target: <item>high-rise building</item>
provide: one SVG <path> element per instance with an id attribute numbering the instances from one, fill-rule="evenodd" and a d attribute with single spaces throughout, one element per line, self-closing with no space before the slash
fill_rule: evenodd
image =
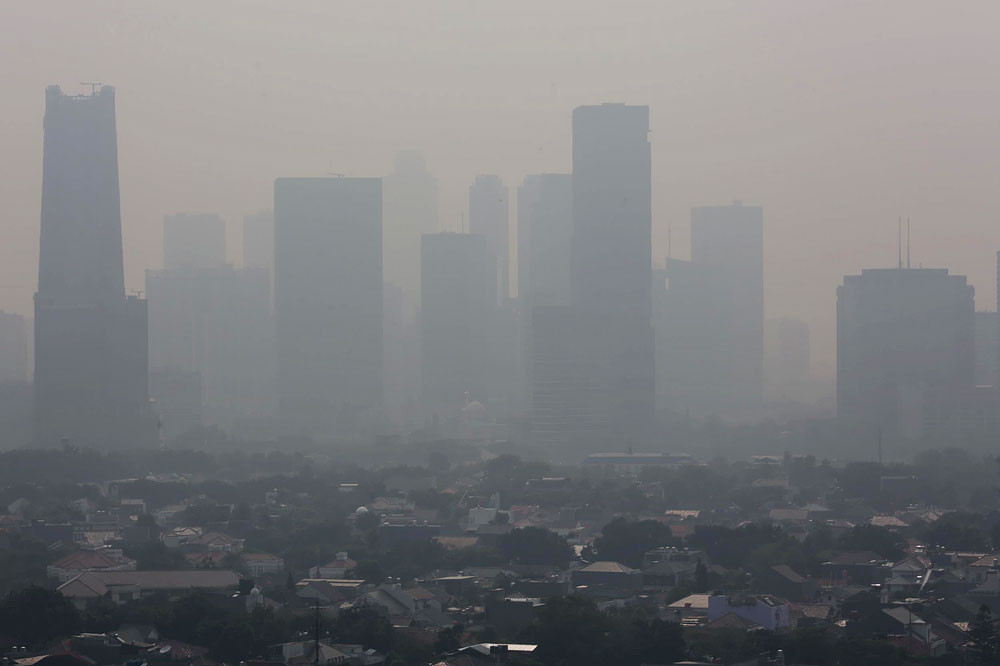
<path id="1" fill-rule="evenodd" d="M 579 349 L 589 370 L 587 391 L 593 423 L 608 423 L 605 437 L 614 437 L 618 444 L 641 444 L 652 437 L 654 397 L 653 364 L 653 332 L 651 324 L 651 168 L 648 107 L 617 104 L 578 107 L 573 113 L 573 231 L 571 266 L 572 304 L 578 332 L 586 341 L 573 347 Z"/>
<path id="2" fill-rule="evenodd" d="M 766 391 L 769 400 L 784 402 L 802 401 L 809 392 L 810 384 L 810 332 L 807 322 L 789 318 L 782 318 L 767 322 L 765 363 Z"/>
<path id="3" fill-rule="evenodd" d="M 243 267 L 248 268 L 267 269 L 269 273 L 273 273 L 274 255 L 274 216 L 272 210 L 262 210 L 244 216 L 242 229 L 243 247 Z"/>
<path id="4" fill-rule="evenodd" d="M 425 413 L 443 418 L 453 418 L 469 401 L 478 401 L 489 407 L 491 372 L 491 326 L 497 307 L 496 284 L 493 257 L 487 239 L 482 235 L 444 232 L 424 235 L 421 242 L 421 373 L 422 385 L 421 400 Z"/>
<path id="5" fill-rule="evenodd" d="M 410 320 L 419 306 L 420 288 L 420 256 L 421 236 L 438 231 L 438 186 L 436 177 L 428 170 L 423 153 L 415 150 L 407 150 L 397 153 L 393 171 L 383 179 L 383 269 L 385 280 L 399 286 L 402 291 L 404 321 Z"/>
<path id="6" fill-rule="evenodd" d="M 763 227 L 763 208 L 736 203 L 732 205 L 693 208 L 691 212 L 691 261 L 667 258 L 664 272 L 654 280 L 658 407 L 667 411 L 702 417 L 715 416 L 732 421 L 752 422 L 760 419 L 764 378 Z"/>
<path id="7" fill-rule="evenodd" d="M 225 224 L 219 216 L 213 213 L 205 214 L 178 213 L 166 216 L 163 225 L 163 269 L 189 269 L 216 268 L 226 264 L 226 255 Z"/>
<path id="8" fill-rule="evenodd" d="M 147 302 L 124 292 L 114 89 L 106 85 L 89 95 L 65 96 L 57 86 L 49 86 L 46 93 L 38 292 L 35 297 L 34 441 L 39 445 L 56 445 L 65 440 L 78 444 L 115 448 L 149 445 L 157 440 L 156 421 L 148 402 Z"/>
<path id="9" fill-rule="evenodd" d="M 0 383 L 24 382 L 28 381 L 28 359 L 29 345 L 27 320 L 22 316 L 14 313 L 10 313 L 0 310 Z"/>
<path id="10" fill-rule="evenodd" d="M 469 190 L 469 233 L 486 237 L 496 265 L 496 278 L 498 302 L 504 303 L 510 295 L 510 279 L 509 275 L 510 259 L 509 190 L 498 175 L 478 175 Z"/>
<path id="11" fill-rule="evenodd" d="M 571 282 L 571 246 L 573 234 L 572 195 L 572 177 L 568 174 L 528 175 L 518 189 L 517 203 L 518 279 L 518 295 L 521 317 L 521 379 L 534 426 L 532 437 L 539 443 L 548 443 L 565 435 L 568 431 L 559 427 L 573 424 L 572 419 L 558 410 L 566 393 L 577 389 L 562 381 L 561 369 L 565 366 L 555 360 L 567 349 L 565 321 L 572 316 L 571 312 L 554 312 L 560 308 L 566 311 L 572 303 Z M 535 325 L 536 312 L 542 319 L 540 327 Z"/>
<path id="12" fill-rule="evenodd" d="M 919 436 L 937 417 L 932 413 L 935 391 L 955 395 L 975 387 L 974 337 L 974 290 L 964 276 L 948 274 L 946 269 L 900 269 L 865 269 L 858 275 L 847 276 L 837 290 L 837 415 L 847 424 L 861 427 L 873 433 L 878 430 L 890 435 Z"/>
<path id="13" fill-rule="evenodd" d="M 321 437 L 335 434 L 347 436 L 359 433 L 381 416 L 383 360 L 382 198 L 381 178 L 280 178 L 275 181 L 275 296 L 279 415 L 287 430 Z"/>
<path id="14" fill-rule="evenodd" d="M 977 386 L 996 386 L 997 375 L 1000 368 L 1000 313 L 993 311 L 977 311 L 975 315 L 974 326 L 975 382 Z"/>
<path id="15" fill-rule="evenodd" d="M 759 414 L 763 381 L 764 327 L 763 278 L 763 209 L 758 206 L 745 206 L 737 201 L 733 205 L 698 207 L 691 210 L 691 261 L 701 269 L 707 291 L 703 294 L 709 319 L 703 323 L 703 342 L 711 351 L 703 357 L 704 364 L 701 370 L 709 386 L 716 413 L 722 415 L 732 414 L 741 420 L 756 420 Z"/>

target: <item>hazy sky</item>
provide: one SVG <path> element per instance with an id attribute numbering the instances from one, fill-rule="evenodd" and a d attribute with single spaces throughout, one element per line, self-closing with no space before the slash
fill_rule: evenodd
<path id="1" fill-rule="evenodd" d="M 239 261 L 241 215 L 270 205 L 275 176 L 387 173 L 398 148 L 421 148 L 440 183 L 442 227 L 458 228 L 473 175 L 493 171 L 515 186 L 526 173 L 570 170 L 570 113 L 576 105 L 613 101 L 650 105 L 653 154 L 654 255 L 660 264 L 671 226 L 674 256 L 688 256 L 689 207 L 740 200 L 765 206 L 766 315 L 800 317 L 811 325 L 816 370 L 828 374 L 834 363 L 835 288 L 845 273 L 896 262 L 896 217 L 913 219 L 912 261 L 967 274 L 977 289 L 977 308 L 993 309 L 995 252 L 1000 246 L 1000 112 L 1000 3 L 932 1 L 610 2 L 606 0 L 460 1 L 211 0 L 161 2 L 0 0 L 0 60 L 5 64 L 0 105 L 0 308 L 29 314 L 37 267 L 44 87 L 55 82 L 68 92 L 82 91 L 81 80 L 116 85 L 126 278 L 129 289 L 142 289 L 144 268 L 161 265 L 161 217 L 175 211 L 218 211 L 228 222 L 230 258 Z"/>

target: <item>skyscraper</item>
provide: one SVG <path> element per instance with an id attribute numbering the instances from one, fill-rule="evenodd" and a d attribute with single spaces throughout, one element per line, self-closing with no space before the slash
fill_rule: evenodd
<path id="1" fill-rule="evenodd" d="M 578 319 L 575 327 L 587 341 L 579 346 L 588 369 L 588 385 L 593 422 L 607 422 L 607 434 L 626 444 L 648 441 L 652 433 L 654 392 L 653 371 L 653 333 L 651 323 L 651 169 L 648 107 L 617 104 L 578 107 L 573 113 L 573 173 L 572 306 Z"/>
<path id="2" fill-rule="evenodd" d="M 393 171 L 383 179 L 383 263 L 385 280 L 398 285 L 402 292 L 404 321 L 411 319 L 419 306 L 420 286 L 420 250 L 422 234 L 436 233 L 438 226 L 438 187 L 437 180 L 427 167 L 423 153 L 415 150 L 408 150 L 397 153 Z"/>
<path id="3" fill-rule="evenodd" d="M 494 264 L 487 239 L 480 235 L 445 232 L 423 235 L 421 245 L 422 288 L 421 335 L 421 369 L 422 387 L 421 400 L 426 413 L 446 418 L 453 417 L 470 401 L 478 401 L 490 406 L 491 324 L 497 308 Z"/>
<path id="4" fill-rule="evenodd" d="M 28 382 L 28 329 L 27 322 L 23 316 L 14 313 L 10 313 L 0 310 L 0 384 L 15 382 Z"/>
<path id="5" fill-rule="evenodd" d="M 279 413 L 285 427 L 294 432 L 320 436 L 357 434 L 381 414 L 383 347 L 382 208 L 381 178 L 280 178 L 275 181 L 275 295 Z"/>
<path id="6" fill-rule="evenodd" d="M 975 386 L 974 337 L 974 290 L 964 276 L 948 274 L 946 269 L 900 269 L 864 269 L 860 275 L 847 276 L 837 290 L 837 414 L 847 424 L 862 427 L 870 433 L 881 430 L 887 434 L 920 435 L 929 421 L 937 420 L 929 410 L 935 401 L 934 392 L 943 388 L 947 394 L 956 395 Z"/>
<path id="7" fill-rule="evenodd" d="M 707 384 L 715 414 L 733 416 L 740 420 L 754 421 L 759 415 L 763 382 L 763 344 L 764 314 L 763 291 L 763 209 L 758 206 L 745 206 L 737 201 L 733 205 L 698 207 L 691 210 L 691 261 L 700 269 L 706 291 L 702 294 L 708 320 L 703 321 L 702 342 L 710 352 L 703 356 L 701 372 Z"/>
<path id="8" fill-rule="evenodd" d="M 65 96 L 57 86 L 49 86 L 46 93 L 38 292 L 35 296 L 35 352 L 34 439 L 38 445 L 54 445 L 65 439 L 74 443 L 115 448 L 146 445 L 156 441 L 155 419 L 150 409 L 148 393 L 147 302 L 124 292 L 114 89 L 106 85 L 88 96 Z"/>
<path id="9" fill-rule="evenodd" d="M 478 175 L 469 190 L 469 233 L 486 237 L 496 265 L 496 279 L 498 300 L 501 304 L 508 299 L 510 292 L 509 269 L 510 265 L 509 222 L 509 190 L 498 175 Z"/>
<path id="10" fill-rule="evenodd" d="M 224 223 L 217 215 L 169 215 L 164 219 L 165 269 L 146 272 L 146 290 L 149 307 L 149 334 L 150 368 L 155 374 L 156 399 L 165 437 L 171 437 L 196 420 L 231 431 L 238 421 L 273 413 L 271 398 L 273 387 L 273 345 L 269 272 L 264 268 L 235 268 L 226 262 Z M 198 383 L 199 411 L 191 409 L 190 396 L 175 389 Z"/>

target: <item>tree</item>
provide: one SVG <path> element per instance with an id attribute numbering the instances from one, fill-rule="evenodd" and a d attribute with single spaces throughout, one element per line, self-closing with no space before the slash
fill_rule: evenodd
<path id="1" fill-rule="evenodd" d="M 367 582 L 376 584 L 382 582 L 385 576 L 381 566 L 376 560 L 362 560 L 357 563 L 357 566 L 349 570 L 345 573 L 346 577 L 350 579 L 363 580 Z"/>
<path id="2" fill-rule="evenodd" d="M 461 645 L 462 638 L 464 633 L 464 627 L 459 623 L 438 632 L 437 638 L 434 643 L 434 651 L 438 654 L 448 653 L 456 651 Z"/>
<path id="3" fill-rule="evenodd" d="M 990 608 L 985 605 L 981 605 L 974 620 L 970 623 L 969 632 L 970 636 L 979 648 L 980 657 L 979 664 L 996 664 L 998 655 L 998 636 Z"/>
<path id="4" fill-rule="evenodd" d="M 15 643 L 35 648 L 40 647 L 58 637 L 72 635 L 78 631 L 81 623 L 80 614 L 72 603 L 58 592 L 35 586 L 29 587 L 7 594 L 0 603 L 0 634 L 10 637 Z"/>
<path id="5" fill-rule="evenodd" d="M 331 628 L 331 632 L 335 640 L 343 643 L 360 644 L 367 648 L 372 648 L 384 652 L 391 648 L 393 643 L 392 626 L 387 619 L 372 608 L 362 607 L 347 609 L 339 613 Z"/>
<path id="6" fill-rule="evenodd" d="M 655 520 L 630 521 L 620 516 L 604 526 L 601 531 L 601 535 L 595 539 L 594 546 L 600 559 L 619 562 L 634 567 L 641 567 L 644 553 L 655 548 L 670 545 L 673 541 L 669 527 Z"/>
<path id="7" fill-rule="evenodd" d="M 872 551 L 889 560 L 896 560 L 901 559 L 904 553 L 905 540 L 898 534 L 888 529 L 868 524 L 869 525 L 858 525 L 847 532 L 840 538 L 839 547 L 844 550 L 863 551 Z"/>
<path id="8" fill-rule="evenodd" d="M 591 599 L 576 595 L 549 599 L 541 608 L 533 624 L 525 632 L 526 641 L 538 644 L 537 657 L 548 665 L 597 666 L 614 662 L 605 659 L 606 633 L 609 627 L 607 619 Z"/>
<path id="9" fill-rule="evenodd" d="M 694 589 L 696 593 L 704 593 L 708 591 L 708 571 L 706 566 L 702 560 L 698 558 L 695 571 Z"/>
<path id="10" fill-rule="evenodd" d="M 503 537 L 500 545 L 500 549 L 504 556 L 521 564 L 566 566 L 571 556 L 571 550 L 565 538 L 545 528 L 531 527 L 520 529 L 515 529 Z"/>

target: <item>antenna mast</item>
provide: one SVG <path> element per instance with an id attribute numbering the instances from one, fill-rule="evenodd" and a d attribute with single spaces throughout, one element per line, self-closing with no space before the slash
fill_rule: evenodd
<path id="1" fill-rule="evenodd" d="M 910 262 L 910 219 L 908 216 L 907 227 L 907 269 L 909 269 L 911 265 Z"/>
<path id="2" fill-rule="evenodd" d="M 897 244 L 898 266 L 900 269 L 903 267 L 902 258 L 902 247 L 901 224 L 901 217 L 898 218 L 897 239 Z"/>

